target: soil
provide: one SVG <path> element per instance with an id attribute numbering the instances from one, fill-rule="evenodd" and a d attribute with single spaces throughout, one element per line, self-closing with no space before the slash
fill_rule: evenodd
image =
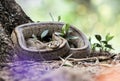
<path id="1" fill-rule="evenodd" d="M 76 60 L 75 58 L 72 62 L 71 59 L 69 62 L 73 64 L 73 66 L 61 66 L 63 62 L 61 60 L 47 61 L 38 62 L 28 61 L 21 61 L 17 62 L 7 63 L 7 65 L 3 65 L 0 70 L 0 81 L 96 81 L 96 76 L 101 73 L 100 72 L 103 66 L 104 67 L 110 67 L 112 65 L 119 64 L 119 56 L 116 56 L 116 55 L 111 58 L 104 60 L 103 60 L 99 62 L 99 58 L 95 61 L 89 61 L 90 60 L 86 58 L 86 59 L 81 61 L 78 58 L 76 62 L 75 60 Z M 106 54 L 102 52 L 102 54 L 98 53 L 99 52 L 94 52 L 94 54 L 97 54 L 100 56 L 109 57 Z M 99 56 L 95 55 L 96 58 Z M 92 58 L 92 55 L 91 57 L 88 58 Z M 109 55 L 110 56 L 114 54 Z"/>

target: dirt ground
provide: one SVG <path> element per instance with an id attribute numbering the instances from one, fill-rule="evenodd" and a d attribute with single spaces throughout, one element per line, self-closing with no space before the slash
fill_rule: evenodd
<path id="1" fill-rule="evenodd" d="M 112 67 L 116 65 L 119 65 L 119 60 L 116 60 L 115 58 L 113 59 L 109 59 L 106 61 L 101 61 L 101 62 L 97 60 L 94 62 L 88 60 L 92 60 L 90 59 L 80 61 L 78 60 L 70 61 L 66 60 L 74 65 L 71 66 L 67 65 L 60 66 L 64 63 L 61 61 L 50 61 L 42 62 L 26 61 L 21 61 L 10 63 L 2 67 L 1 66 L 0 73 L 0 81 L 100 81 L 98 80 L 96 80 L 96 76 L 98 76 L 102 70 Z M 105 80 L 107 81 L 109 81 L 110 80 Z M 102 81 L 104 81 L 104 80 L 100 80 Z M 119 80 L 114 80 L 117 81 Z"/>

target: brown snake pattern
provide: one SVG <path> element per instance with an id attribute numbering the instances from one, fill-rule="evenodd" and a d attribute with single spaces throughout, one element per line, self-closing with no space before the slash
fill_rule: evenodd
<path id="1" fill-rule="evenodd" d="M 43 49 L 57 49 L 60 45 L 62 42 L 61 37 L 60 36 L 56 36 L 54 33 L 52 36 L 52 41 L 45 43 L 44 43 L 36 38 L 37 39 L 32 38 L 28 38 L 26 41 L 27 47 L 30 49 L 34 49 L 38 50 Z"/>
<path id="2" fill-rule="evenodd" d="M 42 58 L 46 59 L 44 60 L 49 60 L 58 59 L 60 57 L 66 56 L 72 53 L 73 53 L 72 57 L 77 58 L 75 57 L 80 58 L 85 57 L 89 55 L 90 51 L 90 46 L 88 41 L 85 35 L 80 31 L 73 26 L 70 26 L 70 30 L 74 31 L 71 34 L 71 35 L 80 37 L 76 40 L 71 40 L 72 43 L 78 47 L 74 48 L 71 48 L 69 45 L 67 40 L 61 37 L 56 36 L 55 37 L 54 32 L 60 32 L 64 23 L 56 22 L 41 22 L 43 23 L 39 22 L 41 23 L 30 23 L 21 25 L 15 28 L 15 29 L 12 33 L 11 37 L 13 42 L 14 42 L 15 46 L 15 50 L 19 52 L 17 54 L 19 59 L 26 60 L 43 60 Z M 36 40 L 37 43 L 39 43 L 38 47 L 40 47 L 39 49 L 35 49 L 33 48 L 31 49 L 27 46 L 30 45 L 33 40 L 28 38 L 30 38 L 33 35 L 31 34 L 36 34 L 34 35 L 38 36 L 45 30 L 47 30 L 45 29 L 49 30 L 49 34 L 53 36 L 52 37 L 54 40 L 47 43 L 44 43 Z M 31 45 L 34 47 L 37 47 L 35 46 Z M 29 39 L 28 41 L 27 39 L 28 39 Z M 26 43 L 26 39 L 27 41 Z"/>

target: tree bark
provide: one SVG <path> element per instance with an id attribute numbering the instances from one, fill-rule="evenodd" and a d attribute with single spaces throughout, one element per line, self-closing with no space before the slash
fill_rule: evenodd
<path id="1" fill-rule="evenodd" d="M 15 27 L 22 24 L 26 23 L 33 22 L 24 12 L 21 8 L 15 1 L 16 0 L 0 0 L 0 63 L 3 62 L 9 62 L 14 54 L 14 52 L 13 54 L 14 46 L 10 38 L 10 36 Z"/>

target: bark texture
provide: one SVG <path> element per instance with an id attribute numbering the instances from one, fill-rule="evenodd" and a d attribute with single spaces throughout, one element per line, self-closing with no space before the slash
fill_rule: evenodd
<path id="1" fill-rule="evenodd" d="M 15 1 L 16 0 L 0 0 L 0 63 L 3 62 L 9 62 L 9 61 L 13 55 L 13 44 L 10 38 L 10 36 L 12 32 L 15 27 L 21 24 L 32 22 L 32 21 L 24 12 L 21 8 Z"/>
<path id="2" fill-rule="evenodd" d="M 5 31 L 10 34 L 11 34 L 12 30 L 17 26 L 21 24 L 28 23 L 28 22 L 32 22 L 32 20 L 25 14 L 21 8 L 15 1 L 16 0 L 0 0 L 0 20 L 3 27 L 4 29 L 5 27 Z"/>

